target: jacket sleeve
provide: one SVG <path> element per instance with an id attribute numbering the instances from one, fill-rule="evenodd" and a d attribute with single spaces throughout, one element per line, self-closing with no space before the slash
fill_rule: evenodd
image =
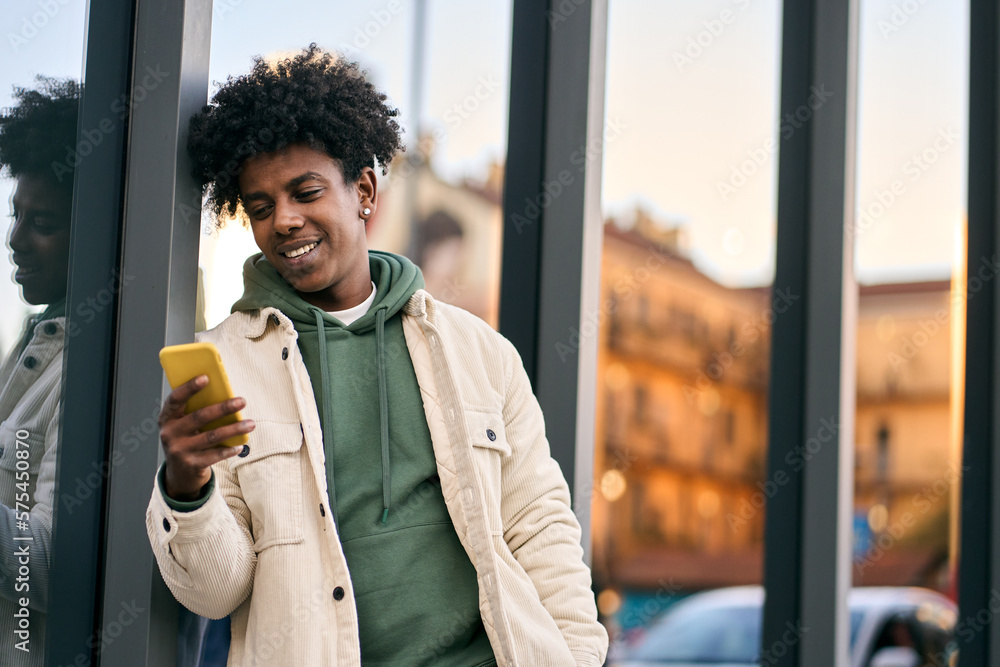
<path id="1" fill-rule="evenodd" d="M 43 612 L 47 611 L 49 591 L 49 574 L 52 527 L 52 514 L 58 446 L 59 416 L 61 409 L 57 408 L 45 431 L 44 450 L 29 512 L 20 511 L 16 502 L 13 507 L 0 504 L 0 596 L 13 601 L 27 596 L 30 608 Z M 21 564 L 27 564 L 31 570 L 27 578 L 18 577 Z"/>
<path id="2" fill-rule="evenodd" d="M 601 666 L 604 662 L 608 647 L 608 632 L 598 620 L 589 567 L 583 561 L 580 526 L 571 506 L 568 485 L 557 462 L 551 457 L 541 410 L 520 359 L 512 344 L 505 342 L 509 347 L 507 381 L 503 412 L 506 435 L 513 452 L 504 462 L 502 473 L 502 508 L 505 539 L 515 558 L 532 580 L 543 604 L 558 626 L 578 666 Z"/>
<path id="3" fill-rule="evenodd" d="M 257 559 L 250 530 L 250 513 L 243 499 L 237 479 L 224 461 L 213 467 L 216 483 L 204 504 L 191 511 L 174 510 L 166 503 L 157 474 L 146 516 L 147 533 L 164 581 L 179 602 L 196 614 L 213 619 L 224 618 L 248 598 L 252 588 Z"/>

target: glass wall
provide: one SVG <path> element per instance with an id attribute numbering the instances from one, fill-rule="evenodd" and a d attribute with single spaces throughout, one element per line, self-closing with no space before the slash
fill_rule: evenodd
<path id="1" fill-rule="evenodd" d="M 600 304 L 606 304 L 599 342 L 593 516 L 593 568 L 600 612 L 612 635 L 611 661 L 629 656 L 646 660 L 750 662 L 759 650 L 761 589 L 735 587 L 761 584 L 765 501 L 781 487 L 765 477 L 770 326 L 782 313 L 799 306 L 796 295 L 773 284 L 778 146 L 781 136 L 802 126 L 796 118 L 776 123 L 779 77 L 781 2 L 729 0 L 704 3 L 662 3 L 643 0 L 614 0 L 610 3 L 603 180 L 604 237 Z M 693 621 L 700 631 L 691 633 L 655 621 L 675 603 L 697 592 L 727 588 L 718 608 Z"/>
<path id="2" fill-rule="evenodd" d="M 786 490 L 787 476 L 766 469 L 771 330 L 783 314 L 804 306 L 800 293 L 775 282 L 777 169 L 781 141 L 802 132 L 828 97 L 819 85 L 791 116 L 778 117 L 782 4 L 776 0 L 712 0 L 700 3 L 610 0 L 604 137 L 586 150 L 603 156 L 603 245 L 595 406 L 596 441 L 591 497 L 593 573 L 599 610 L 612 638 L 610 665 L 626 659 L 749 662 L 759 657 L 765 505 Z M 969 3 L 866 0 L 861 2 L 856 211 L 849 232 L 858 283 L 853 586 L 928 587 L 942 596 L 860 634 L 868 648 L 901 648 L 956 661 L 943 639 L 955 621 L 962 441 L 966 306 L 993 275 L 996 263 L 965 265 Z M 61 438 L 75 434 L 60 423 L 65 373 L 62 353 L 76 334 L 113 309 L 129 278 L 115 273 L 66 313 L 74 174 L 129 110 L 126 97 L 107 105 L 107 120 L 78 127 L 87 3 L 12 0 L 0 22 L 7 52 L 0 78 L 0 185 L 10 216 L 4 224 L 10 279 L 0 283 L 0 615 L 0 665 L 43 665 L 47 614 L 60 606 L 60 591 L 49 591 L 55 511 L 63 527 L 80 520 L 82 502 L 98 503 L 115 460 L 62 469 L 55 489 Z M 370 247 L 407 255 L 421 266 L 429 292 L 497 324 L 513 2 L 372 0 L 347 6 L 297 2 L 280 6 L 260 0 L 215 0 L 209 77 L 214 83 L 248 71 L 254 54 L 274 63 L 313 42 L 357 62 L 400 111 L 406 149 L 380 178 L 379 208 L 366 227 Z M 221 232 L 207 215 L 202 220 L 197 329 L 218 325 L 242 291 L 241 266 L 257 248 L 249 231 L 233 220 Z M 227 629 L 182 614 L 180 653 L 184 664 L 225 664 Z M 118 616 L 99 619 L 75 663 L 84 665 L 125 631 L 147 625 L 144 613 L 124 600 Z M 149 638 L 169 633 L 154 619 Z"/>
<path id="3" fill-rule="evenodd" d="M 61 398 L 63 383 L 64 343 L 113 301 L 113 292 L 93 295 L 92 308 L 67 320 L 66 308 L 74 174 L 106 132 L 105 127 L 91 128 L 91 139 L 76 140 L 82 85 L 86 3 L 44 3 L 15 0 L 5 5 L 0 25 L 4 65 L 0 74 L 0 192 L 7 206 L 4 230 L 7 251 L 5 279 L 0 280 L 0 454 L 0 663 L 7 665 L 43 665 L 48 610 L 59 604 L 61 591 L 49 590 L 53 537 L 53 518 L 57 503 L 55 484 L 60 445 Z M 60 512 L 71 518 L 79 495 L 100 492 L 101 475 L 94 486 L 84 474 L 77 489 L 63 490 Z"/>
<path id="4" fill-rule="evenodd" d="M 922 586 L 939 591 L 954 600 L 956 588 L 965 354 L 965 301 L 976 293 L 966 281 L 965 251 L 968 125 L 968 3 L 963 0 L 909 6 L 882 0 L 861 2 L 857 210 L 853 232 L 857 278 L 860 286 L 858 327 L 853 579 L 855 585 Z"/>
<path id="5" fill-rule="evenodd" d="M 407 255 L 422 268 L 427 290 L 438 299 L 461 306 L 496 326 L 500 275 L 501 217 L 509 79 L 511 2 L 461 3 L 455 0 L 408 2 L 375 0 L 360 3 L 317 6 L 300 2 L 310 19 L 303 22 L 301 13 L 261 1 L 215 0 L 210 78 L 214 82 L 249 71 L 253 54 L 270 61 L 295 54 L 312 42 L 359 63 L 373 84 L 388 95 L 390 104 L 400 109 L 406 151 L 398 156 L 386 177 L 379 172 L 380 203 L 368 225 L 369 248 Z M 213 221 L 206 217 L 200 262 L 204 278 L 204 323 L 208 328 L 219 323 L 242 293 L 241 268 L 245 258 L 258 251 L 251 235 L 236 222 L 220 233 L 213 230 Z M 255 29 L 262 22 L 270 27 L 266 32 Z"/>
<path id="6" fill-rule="evenodd" d="M 482 3 L 463 3 L 452 0 L 406 2 L 375 0 L 350 5 L 297 2 L 279 7 L 263 0 L 215 0 L 213 17 L 209 97 L 227 77 L 249 72 L 255 54 L 270 63 L 296 55 L 311 43 L 358 64 L 375 87 L 388 95 L 388 104 L 399 109 L 405 149 L 388 167 L 386 176 L 377 167 L 378 203 L 366 226 L 369 248 L 408 256 L 421 268 L 426 288 L 436 299 L 460 306 L 497 327 L 502 233 L 501 199 L 506 151 L 512 7 L 510 0 Z M 216 221 L 207 211 L 203 214 L 199 264 L 199 300 L 195 326 L 199 330 L 219 325 L 243 291 L 242 268 L 246 258 L 258 252 L 252 233 L 238 220 L 225 220 L 223 229 L 216 229 Z M 225 623 L 209 624 L 181 611 L 180 659 L 203 665 L 225 664 L 228 633 Z"/>

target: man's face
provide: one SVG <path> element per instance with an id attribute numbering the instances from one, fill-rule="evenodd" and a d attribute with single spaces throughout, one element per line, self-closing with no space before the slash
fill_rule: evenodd
<path id="1" fill-rule="evenodd" d="M 370 278 L 363 208 L 375 209 L 375 175 L 367 168 L 358 183 L 346 183 L 339 163 L 324 153 L 298 143 L 274 152 L 258 155 L 246 160 L 239 178 L 241 197 L 256 243 L 270 264 L 309 303 L 325 310 L 338 310 L 361 303 L 370 293 Z"/>
<path id="2" fill-rule="evenodd" d="M 14 221 L 8 233 L 8 246 L 13 253 L 12 261 L 16 266 L 14 280 L 21 285 L 23 299 L 31 305 L 50 304 L 65 297 L 67 288 L 72 193 L 53 179 L 45 175 L 27 174 L 18 177 L 12 200 Z"/>

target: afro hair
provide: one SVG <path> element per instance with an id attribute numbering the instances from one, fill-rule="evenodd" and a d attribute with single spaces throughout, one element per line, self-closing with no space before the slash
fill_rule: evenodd
<path id="1" fill-rule="evenodd" d="M 36 90 L 15 86 L 13 95 L 16 105 L 0 110 L 0 165 L 5 175 L 14 178 L 27 174 L 45 175 L 55 165 L 60 168 L 51 175 L 70 190 L 74 180 L 64 178 L 67 173 L 72 174 L 73 164 L 65 158 L 75 144 L 82 85 L 74 80 L 52 78 L 38 75 Z"/>
<path id="2" fill-rule="evenodd" d="M 401 150 L 400 127 L 395 118 L 400 112 L 386 104 L 387 97 L 366 80 L 357 63 L 346 61 L 320 49 L 313 43 L 298 55 L 270 65 L 260 56 L 254 56 L 252 71 L 237 78 L 230 76 L 206 106 L 191 119 L 188 151 L 194 162 L 193 176 L 202 187 L 208 186 L 208 204 L 220 228 L 227 217 L 238 217 L 245 226 L 248 221 L 241 205 L 238 176 L 246 159 L 259 154 L 273 152 L 299 142 L 324 153 L 339 162 L 347 182 L 357 181 L 365 167 L 381 166 L 384 174 L 397 151 Z"/>

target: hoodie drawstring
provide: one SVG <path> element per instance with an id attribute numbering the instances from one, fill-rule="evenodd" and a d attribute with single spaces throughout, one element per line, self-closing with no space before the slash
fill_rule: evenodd
<path id="1" fill-rule="evenodd" d="M 376 359 L 379 402 L 380 440 L 381 451 L 383 510 L 380 523 L 387 523 L 391 497 L 391 482 L 389 442 L 388 404 L 384 344 L 384 327 L 388 306 L 380 306 L 376 312 Z M 325 424 L 332 425 L 333 419 L 332 393 L 330 389 L 329 371 L 323 311 L 314 308 L 319 346 L 319 360 L 322 377 L 322 401 Z M 334 523 L 338 526 L 334 476 L 328 474 L 328 484 Z M 333 456 L 332 441 L 332 426 L 323 429 L 324 450 L 328 459 Z"/>
<path id="2" fill-rule="evenodd" d="M 321 384 L 323 394 L 321 398 L 325 428 L 323 428 L 323 436 L 325 456 L 331 461 L 333 456 L 332 429 L 333 417 L 332 394 L 330 387 L 329 371 L 324 323 L 323 318 L 323 311 L 313 308 L 317 329 L 321 375 L 322 379 Z M 339 532 L 339 526 L 337 510 L 334 475 L 328 474 L 327 478 L 330 502 L 334 522 Z"/>
<path id="3" fill-rule="evenodd" d="M 383 492 L 383 511 L 381 521 L 384 525 L 387 521 L 391 497 L 391 483 L 389 453 L 388 420 L 387 389 L 384 349 L 384 329 L 387 307 L 382 305 L 376 312 L 376 339 L 377 373 L 379 400 L 380 434 Z"/>

